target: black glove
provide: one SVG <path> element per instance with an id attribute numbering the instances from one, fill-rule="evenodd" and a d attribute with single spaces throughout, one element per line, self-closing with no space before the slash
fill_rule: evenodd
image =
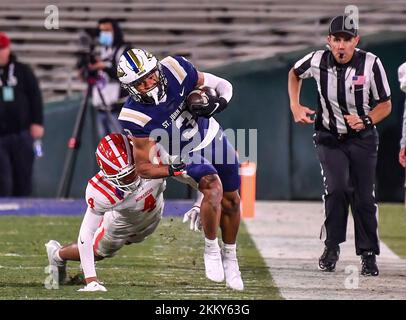
<path id="1" fill-rule="evenodd" d="M 207 94 L 208 102 L 204 104 L 192 104 L 189 108 L 193 115 L 198 116 L 200 116 L 208 118 L 212 117 L 213 115 L 222 111 L 226 108 L 228 104 L 225 98 L 221 97 L 212 96 Z"/>
<path id="2" fill-rule="evenodd" d="M 168 166 L 168 170 L 169 176 L 177 176 L 183 174 L 185 167 L 186 169 L 186 165 L 181 159 L 180 163 L 172 164 Z"/>

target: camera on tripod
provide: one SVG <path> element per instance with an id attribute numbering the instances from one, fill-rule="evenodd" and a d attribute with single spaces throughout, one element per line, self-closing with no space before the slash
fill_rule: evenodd
<path id="1" fill-rule="evenodd" d="M 89 64 L 93 64 L 97 62 L 95 50 L 97 41 L 97 37 L 98 29 L 85 29 L 79 33 L 79 42 L 78 61 L 75 67 L 80 70 L 82 78 L 88 82 L 90 81 L 94 83 L 97 78 L 97 70 L 89 70 Z"/>

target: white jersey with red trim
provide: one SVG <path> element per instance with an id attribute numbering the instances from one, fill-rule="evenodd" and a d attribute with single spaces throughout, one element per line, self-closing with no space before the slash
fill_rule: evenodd
<path id="1" fill-rule="evenodd" d="M 128 216 L 149 213 L 148 215 L 161 212 L 164 204 L 163 193 L 167 184 L 164 179 L 142 179 L 139 187 L 134 192 L 123 192 L 110 183 L 103 175 L 102 171 L 99 171 L 93 178 L 89 180 L 86 191 L 86 201 L 88 206 L 95 214 L 104 215 L 105 212 L 110 211 L 116 211 L 123 215 Z"/>

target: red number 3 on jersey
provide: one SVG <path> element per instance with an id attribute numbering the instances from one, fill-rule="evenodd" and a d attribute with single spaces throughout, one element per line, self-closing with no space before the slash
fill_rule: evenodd
<path id="1" fill-rule="evenodd" d="M 151 194 L 147 196 L 145 200 L 144 205 L 143 211 L 150 212 L 154 209 L 155 209 L 156 205 L 156 200 L 153 196 L 152 194 Z"/>

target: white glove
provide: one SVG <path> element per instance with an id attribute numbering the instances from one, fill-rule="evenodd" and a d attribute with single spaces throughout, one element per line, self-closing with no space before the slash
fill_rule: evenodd
<path id="1" fill-rule="evenodd" d="M 184 214 L 183 223 L 184 223 L 190 220 L 190 230 L 199 232 L 202 228 L 200 216 L 200 207 L 196 206 L 193 206 L 191 209 Z"/>
<path id="2" fill-rule="evenodd" d="M 105 287 L 96 281 L 92 281 L 83 288 L 78 290 L 78 291 L 83 292 L 94 292 L 99 291 L 106 292 L 107 290 Z"/>

